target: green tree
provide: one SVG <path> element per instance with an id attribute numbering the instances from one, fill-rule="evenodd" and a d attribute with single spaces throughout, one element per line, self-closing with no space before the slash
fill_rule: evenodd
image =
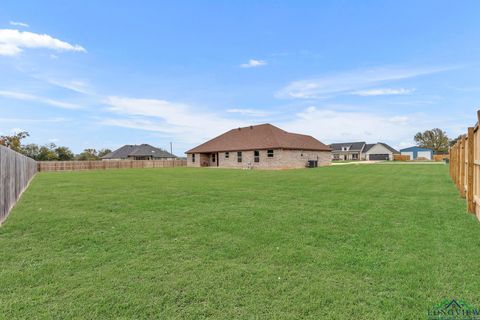
<path id="1" fill-rule="evenodd" d="M 29 157 L 35 160 L 38 160 L 39 151 L 40 147 L 36 144 L 35 144 L 31 143 L 33 144 L 28 144 L 21 147 L 21 153 L 28 157 Z"/>
<path id="2" fill-rule="evenodd" d="M 58 160 L 63 161 L 70 161 L 74 159 L 75 157 L 72 151 L 67 147 L 63 146 L 60 146 L 54 149 L 55 152 Z"/>
<path id="3" fill-rule="evenodd" d="M 9 136 L 8 135 L 4 135 L 0 136 L 0 145 L 6 146 L 7 147 L 15 151 L 20 152 L 21 152 L 21 141 L 30 135 L 29 134 L 29 133 L 25 131 L 21 131 L 21 132 L 16 133 Z"/>
<path id="4" fill-rule="evenodd" d="M 428 130 L 424 132 L 419 132 L 413 137 L 418 146 L 424 148 L 429 148 L 433 150 L 437 153 L 443 153 L 448 152 L 449 144 L 449 139 L 445 132 L 438 128 L 433 128 L 435 129 Z"/>
<path id="5" fill-rule="evenodd" d="M 40 146 L 39 152 L 37 158 L 37 160 L 42 161 L 51 161 L 58 160 L 58 157 L 56 151 L 55 153 L 56 145 L 52 143 L 50 144 L 45 145 L 41 147 Z"/>
<path id="6" fill-rule="evenodd" d="M 84 149 L 84 151 L 78 155 L 76 157 L 77 160 L 85 161 L 94 160 L 99 160 L 98 154 L 96 150 L 94 149 Z"/>
<path id="7" fill-rule="evenodd" d="M 98 157 L 100 158 L 112 152 L 110 149 L 106 148 L 99 150 L 98 153 Z"/>

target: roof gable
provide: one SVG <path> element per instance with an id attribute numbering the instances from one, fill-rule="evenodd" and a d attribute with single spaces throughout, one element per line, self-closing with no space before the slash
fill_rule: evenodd
<path id="1" fill-rule="evenodd" d="M 395 149 L 391 147 L 387 144 L 385 143 L 379 142 L 377 143 L 371 144 L 367 144 L 364 150 L 364 152 L 367 152 L 376 145 L 380 145 L 382 146 L 391 152 L 395 154 L 397 154 L 400 152 Z"/>
<path id="2" fill-rule="evenodd" d="M 202 144 L 186 152 L 187 153 L 206 153 L 226 151 L 237 151 L 263 149 L 292 149 L 307 150 L 332 151 L 329 147 L 311 136 L 302 134 L 290 133 L 283 130 L 270 124 L 258 125 L 233 129 Z"/>
<path id="3" fill-rule="evenodd" d="M 340 151 L 344 150 L 342 148 L 347 146 L 349 147 L 348 151 L 360 151 L 363 149 L 366 144 L 365 142 L 347 142 L 343 143 L 334 143 L 330 144 L 330 148 L 331 147 L 333 151 Z"/>

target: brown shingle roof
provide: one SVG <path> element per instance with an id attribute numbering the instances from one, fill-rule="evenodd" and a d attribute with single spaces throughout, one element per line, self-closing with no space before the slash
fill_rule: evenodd
<path id="1" fill-rule="evenodd" d="M 233 129 L 202 144 L 186 152 L 187 153 L 206 153 L 228 151 L 256 150 L 261 149 L 286 149 L 305 150 L 332 151 L 329 147 L 311 136 L 287 132 L 270 124 L 264 124 L 253 126 Z"/>

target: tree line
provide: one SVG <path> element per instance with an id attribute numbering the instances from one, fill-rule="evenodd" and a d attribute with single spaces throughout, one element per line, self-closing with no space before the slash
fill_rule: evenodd
<path id="1" fill-rule="evenodd" d="M 78 160 L 82 161 L 91 160 L 100 160 L 105 155 L 112 151 L 108 149 L 95 150 L 97 149 L 84 149 L 80 154 L 74 154 L 71 149 L 65 146 L 58 146 L 53 143 L 47 144 L 41 146 L 36 144 L 22 144 L 22 140 L 28 137 L 30 133 L 24 131 L 10 135 L 4 135 L 0 136 L 0 144 L 31 158 L 38 161 L 67 161 Z"/>

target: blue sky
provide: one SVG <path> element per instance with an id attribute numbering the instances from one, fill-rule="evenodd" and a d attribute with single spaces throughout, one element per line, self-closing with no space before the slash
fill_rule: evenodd
<path id="1" fill-rule="evenodd" d="M 436 127 L 444 129 L 452 138 L 466 131 L 466 127 L 475 123 L 480 91 L 480 26 L 478 1 L 227 1 L 3 1 L 0 6 L 0 133 L 5 134 L 22 129 L 32 134 L 27 142 L 42 144 L 52 142 L 70 147 L 76 152 L 89 148 L 116 148 L 124 144 L 149 143 L 166 149 L 172 140 L 175 154 L 182 155 L 185 150 L 234 127 L 268 122 L 290 131 L 312 135 L 325 143 L 359 140 L 370 142 L 384 141 L 398 148 L 412 145 L 415 132 Z"/>

